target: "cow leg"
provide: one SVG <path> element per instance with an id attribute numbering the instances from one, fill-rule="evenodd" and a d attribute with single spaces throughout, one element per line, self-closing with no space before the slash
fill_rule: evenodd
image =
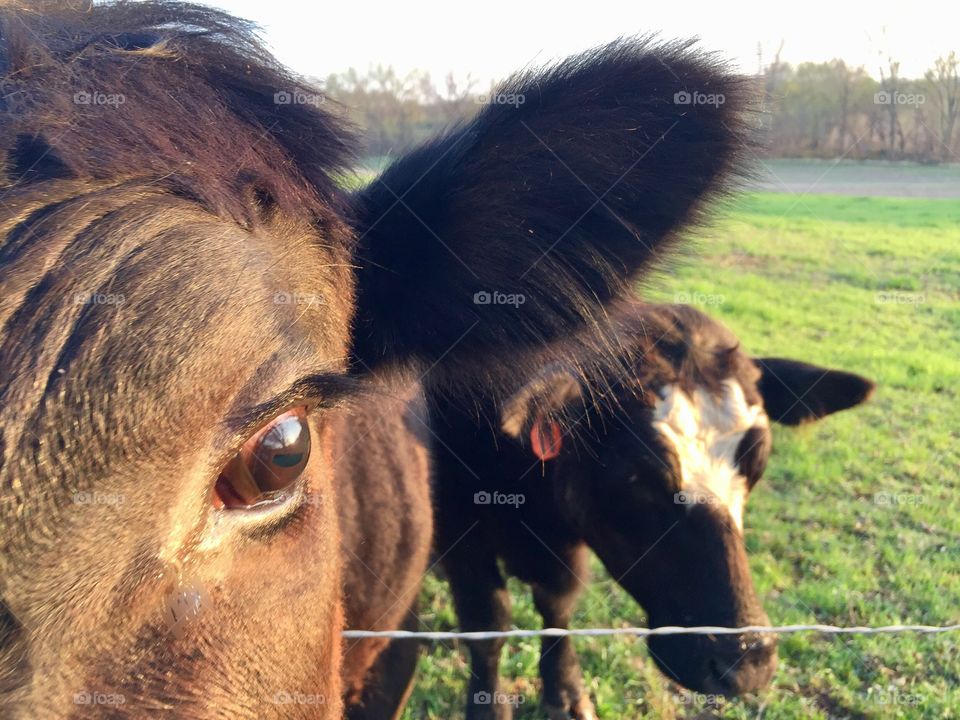
<path id="1" fill-rule="evenodd" d="M 348 706 L 346 716 L 347 720 L 399 720 L 411 692 L 420 649 L 420 642 L 412 639 L 391 640 L 368 672 L 365 682 L 361 702 Z M 407 615 L 400 629 L 414 631 L 418 629 L 418 621 L 415 602 Z"/>
<path id="2" fill-rule="evenodd" d="M 597 714 L 583 686 L 581 670 L 571 637 L 553 638 L 543 637 L 539 670 L 543 681 L 543 704 L 549 720 L 595 720 Z M 582 588 L 581 579 L 586 580 L 588 572 L 586 547 L 581 545 L 558 551 L 559 562 L 550 581 L 533 584 L 533 597 L 537 610 L 542 616 L 545 628 L 567 628 Z"/>
<path id="3" fill-rule="evenodd" d="M 484 560 L 475 546 L 458 553 L 459 546 L 443 558 L 461 627 L 463 631 L 508 630 L 511 617 L 510 599 L 505 582 L 497 566 L 495 553 L 490 552 Z M 471 659 L 471 678 L 469 684 L 466 716 L 467 720 L 511 720 L 512 707 L 504 702 L 499 683 L 499 662 L 504 639 L 468 641 Z"/>

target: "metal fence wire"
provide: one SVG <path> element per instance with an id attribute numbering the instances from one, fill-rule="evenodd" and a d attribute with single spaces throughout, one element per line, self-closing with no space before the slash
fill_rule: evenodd
<path id="1" fill-rule="evenodd" d="M 356 639 L 382 638 L 397 639 L 415 639 L 427 641 L 462 640 L 482 640 L 502 638 L 567 637 L 595 637 L 621 635 L 644 637 L 667 635 L 736 635 L 749 633 L 784 634 L 807 632 L 834 635 L 866 635 L 906 633 L 941 634 L 960 630 L 960 624 L 938 626 L 915 624 L 903 624 L 872 627 L 866 626 L 845 627 L 820 624 L 796 624 L 780 626 L 753 626 L 731 627 L 701 626 L 684 627 L 680 626 L 605 628 L 566 629 L 548 628 L 538 630 L 516 629 L 501 631 L 411 631 L 397 630 L 383 631 L 347 630 L 342 633 L 345 638 Z"/>

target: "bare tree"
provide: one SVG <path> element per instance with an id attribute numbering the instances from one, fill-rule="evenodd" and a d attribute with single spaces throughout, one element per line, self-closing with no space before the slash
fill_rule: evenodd
<path id="1" fill-rule="evenodd" d="M 948 160 L 951 154 L 953 133 L 960 115 L 960 59 L 955 52 L 951 52 L 945 57 L 941 56 L 935 62 L 934 68 L 926 73 L 926 80 L 933 91 L 939 113 L 940 139 L 942 159 Z"/>
<path id="2" fill-rule="evenodd" d="M 834 67 L 839 77 L 840 83 L 840 108 L 839 131 L 838 150 L 840 155 L 844 155 L 846 151 L 846 138 L 848 131 L 848 121 L 850 109 L 851 80 L 851 76 L 845 63 L 843 60 L 835 60 Z"/>
<path id="3" fill-rule="evenodd" d="M 895 157 L 897 153 L 895 145 L 899 139 L 899 155 L 903 154 L 905 146 L 905 140 L 899 116 L 898 98 L 900 94 L 899 75 L 900 63 L 892 58 L 887 59 L 888 72 L 884 73 L 884 68 L 880 66 L 881 85 L 883 92 L 878 94 L 878 98 L 884 98 L 887 112 L 889 129 L 887 137 L 889 145 L 890 157 Z"/>
<path id="4" fill-rule="evenodd" d="M 446 88 L 446 95 L 444 102 L 448 121 L 454 121 L 468 116 L 476 111 L 476 95 L 475 88 L 478 82 L 469 73 L 464 81 L 458 82 L 453 73 L 448 73 L 445 80 Z"/>

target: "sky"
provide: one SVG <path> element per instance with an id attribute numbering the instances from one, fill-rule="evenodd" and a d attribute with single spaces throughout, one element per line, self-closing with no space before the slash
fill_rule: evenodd
<path id="1" fill-rule="evenodd" d="M 783 40 L 782 59 L 792 63 L 843 58 L 849 65 L 863 65 L 873 77 L 890 54 L 900 60 L 902 77 L 921 77 L 938 55 L 960 49 L 960 3 L 955 0 L 855 0 L 810 0 L 788 3 L 769 0 L 742 2 L 692 2 L 688 0 L 663 0 L 659 2 L 592 0 L 577 2 L 526 3 L 521 0 L 484 0 L 461 5 L 454 2 L 400 1 L 378 4 L 308 0 L 204 0 L 210 4 L 259 23 L 276 55 L 297 72 L 319 78 L 354 67 L 363 72 L 377 64 L 392 65 L 403 75 L 415 69 L 428 70 L 438 81 L 451 71 L 460 80 L 471 74 L 482 88 L 520 68 L 545 63 L 625 35 L 658 31 L 666 38 L 699 36 L 705 48 L 720 51 L 748 73 L 758 68 L 757 47 L 762 46 L 764 62 L 769 62 Z"/>

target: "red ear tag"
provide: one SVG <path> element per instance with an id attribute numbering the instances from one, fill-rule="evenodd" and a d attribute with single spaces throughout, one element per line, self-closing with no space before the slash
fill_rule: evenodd
<path id="1" fill-rule="evenodd" d="M 539 414 L 530 432 L 530 440 L 533 453 L 542 461 L 552 460 L 559 455 L 562 445 L 562 435 L 558 423 L 552 420 L 546 420 Z"/>

